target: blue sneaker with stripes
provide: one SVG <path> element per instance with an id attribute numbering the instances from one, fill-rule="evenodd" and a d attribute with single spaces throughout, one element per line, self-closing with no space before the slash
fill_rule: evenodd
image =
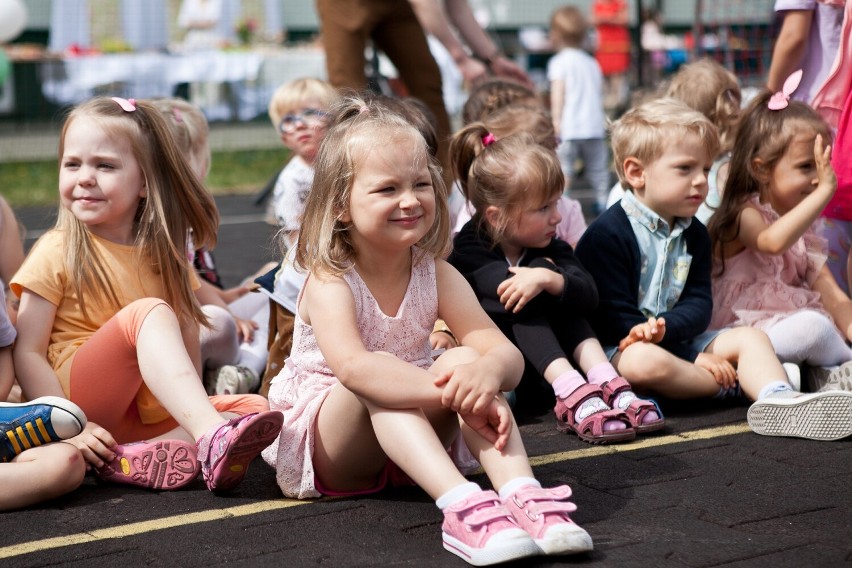
<path id="1" fill-rule="evenodd" d="M 78 406 L 70 401 L 60 397 L 46 396 L 24 403 L 0 403 L 0 462 L 8 462 L 27 449 L 74 437 L 82 432 L 87 422 L 86 416 Z"/>

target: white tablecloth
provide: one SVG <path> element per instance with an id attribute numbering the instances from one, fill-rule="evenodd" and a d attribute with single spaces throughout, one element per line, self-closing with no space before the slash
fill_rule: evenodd
<path id="1" fill-rule="evenodd" d="M 324 52 L 318 49 L 283 49 L 262 51 L 217 51 L 176 54 L 154 53 L 129 53 L 83 56 L 43 62 L 41 69 L 42 89 L 45 97 L 56 104 L 69 105 L 76 104 L 97 94 L 106 94 L 138 99 L 173 96 L 178 84 L 202 82 L 226 83 L 230 85 L 229 117 L 214 113 L 213 119 L 232 119 L 249 120 L 265 112 L 272 93 L 279 85 L 300 77 L 326 78 Z"/>

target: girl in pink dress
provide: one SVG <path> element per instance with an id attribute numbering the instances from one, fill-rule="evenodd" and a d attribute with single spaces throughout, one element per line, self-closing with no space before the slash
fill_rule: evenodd
<path id="1" fill-rule="evenodd" d="M 828 389 L 837 389 L 840 379 L 852 372 L 852 353 L 846 341 L 852 337 L 852 303 L 840 289 L 827 266 L 825 241 L 815 234 L 813 224 L 836 190 L 837 181 L 831 166 L 830 129 L 817 113 L 806 104 L 789 99 L 793 85 L 789 84 L 783 93 L 758 95 L 745 112 L 732 153 L 729 177 L 721 204 L 708 226 L 714 247 L 713 310 L 711 328 L 746 325 L 758 327 L 767 333 L 781 361 L 818 367 L 837 367 L 822 374 L 828 376 Z"/>
<path id="2" fill-rule="evenodd" d="M 352 98 L 332 111 L 332 124 L 317 157 L 314 184 L 306 202 L 304 220 L 297 244 L 296 263 L 309 272 L 298 302 L 292 352 L 269 390 L 270 407 L 283 412 L 285 424 L 280 437 L 262 456 L 277 469 L 277 480 L 285 496 L 301 498 L 372 493 L 408 477 L 428 492 L 445 515 L 442 530 L 444 548 L 473 564 L 485 565 L 538 554 L 562 554 L 591 550 L 591 537 L 567 516 L 577 508 L 569 502 L 570 488 L 543 489 L 533 476 L 517 425 L 501 392 L 516 387 L 524 367 L 521 354 L 493 325 L 462 276 L 443 260 L 450 235 L 445 186 L 421 134 L 403 118 L 378 103 Z M 498 491 L 485 490 L 465 479 L 447 451 L 459 433 Z M 437 317 L 446 321 L 461 345 L 448 350 L 433 361 L 429 338 Z M 533 522 L 524 509 L 538 512 Z"/>

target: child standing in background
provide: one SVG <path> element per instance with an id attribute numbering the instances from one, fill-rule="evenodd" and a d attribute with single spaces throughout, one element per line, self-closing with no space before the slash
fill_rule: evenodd
<path id="1" fill-rule="evenodd" d="M 197 247 L 215 244 L 217 221 L 213 200 L 182 156 L 161 113 L 150 104 L 127 99 L 97 97 L 71 111 L 61 131 L 59 190 L 61 204 L 56 228 L 41 237 L 10 284 L 21 298 L 14 361 L 25 397 L 52 396 L 68 398 L 80 406 L 89 419 L 84 431 L 72 441 L 101 478 L 153 488 L 174 489 L 193 481 L 200 466 L 209 490 L 230 490 L 241 481 L 251 460 L 279 434 L 281 413 L 267 411 L 266 400 L 256 395 L 207 397 L 200 380 L 199 325 L 207 324 L 193 291 L 198 282 L 186 256 L 186 238 L 190 231 Z"/>
<path id="2" fill-rule="evenodd" d="M 811 375 L 811 390 L 852 389 L 852 352 L 847 343 L 852 337 L 852 302 L 839 288 L 826 263 L 826 243 L 816 233 L 813 225 L 837 189 L 837 181 L 831 167 L 830 128 L 811 107 L 799 101 L 777 100 L 778 96 L 767 92 L 757 97 L 746 111 L 732 156 L 729 180 L 722 204 L 709 226 L 716 262 L 713 284 L 714 309 L 711 326 L 750 325 L 766 331 L 781 360 L 825 369 Z"/>
<path id="3" fill-rule="evenodd" d="M 558 52 L 548 61 L 547 74 L 550 84 L 550 106 L 555 133 L 561 141 L 557 151 L 566 179 L 566 189 L 570 189 L 575 180 L 575 162 L 580 158 L 584 165 L 584 175 L 589 181 L 595 194 L 595 211 L 597 215 L 605 209 L 610 182 L 607 145 L 604 138 L 606 121 L 603 103 L 603 76 L 598 62 L 582 48 L 588 33 L 588 26 L 582 13 L 576 6 L 563 6 L 554 11 L 550 23 L 550 38 Z"/>
<path id="4" fill-rule="evenodd" d="M 441 258 L 447 249 L 449 232 L 445 189 L 435 161 L 431 159 L 423 137 L 405 119 L 375 103 L 354 98 L 340 105 L 317 160 L 317 178 L 306 204 L 305 219 L 298 243 L 297 262 L 310 272 L 299 300 L 292 354 L 269 390 L 270 406 L 284 411 L 286 425 L 278 442 L 264 452 L 264 458 L 277 467 L 277 481 L 288 497 L 370 494 L 407 475 L 433 498 L 444 514 L 442 533 L 445 548 L 473 565 L 486 565 L 539 554 L 562 554 L 592 549 L 589 535 L 569 519 L 576 506 L 565 501 L 571 494 L 567 486 L 544 490 L 532 474 L 520 434 L 500 390 L 513 388 L 522 370 L 522 356 L 488 319 L 462 277 Z M 466 481 L 446 450 L 460 434 L 500 494 Z M 429 337 L 437 317 L 445 320 L 463 346 L 448 350 L 433 361 Z M 535 521 L 524 509 L 537 510 Z"/>
<path id="5" fill-rule="evenodd" d="M 188 253 L 198 274 L 200 286 L 195 293 L 211 326 L 200 327 L 200 349 L 205 387 L 210 394 L 243 394 L 256 391 L 266 363 L 269 310 L 268 303 L 264 297 L 250 293 L 246 284 L 224 290 L 212 252 L 205 247 L 195 248 L 189 235 Z M 199 108 L 181 98 L 152 100 L 152 104 L 161 112 L 183 154 L 200 180 L 206 179 L 211 163 L 208 122 Z"/>
<path id="6" fill-rule="evenodd" d="M 612 126 L 612 143 L 619 180 L 630 188 L 621 200 L 590 225 L 577 247 L 577 256 L 593 276 L 600 292 L 600 305 L 590 320 L 602 343 L 607 347 L 615 367 L 639 389 L 675 399 L 722 397 L 743 393 L 755 401 L 748 410 L 748 424 L 758 434 L 830 440 L 852 435 L 852 393 L 801 394 L 794 391 L 767 335 L 756 328 L 740 327 L 706 332 L 712 313 L 711 277 L 712 249 L 706 228 L 692 219 L 707 193 L 707 176 L 719 146 L 716 128 L 706 117 L 674 99 L 658 99 L 630 110 Z"/>
<path id="7" fill-rule="evenodd" d="M 593 280 L 576 259 L 571 246 L 556 237 L 556 227 L 561 220 L 557 205 L 565 182 L 556 155 L 523 133 L 499 140 L 482 124 L 478 122 L 459 131 L 451 142 L 454 170 L 464 193 L 477 212 L 456 236 L 449 262 L 466 277 L 485 311 L 530 363 L 523 380 L 530 382 L 542 377 L 551 385 L 556 397 L 555 413 L 559 430 L 575 432 L 584 442 L 603 443 L 634 439 L 636 431 L 647 432 L 664 428 L 664 421 L 654 404 L 637 398 L 610 363 L 585 318 L 597 305 L 597 290 Z M 524 403 L 524 393 L 518 392 L 518 404 Z M 574 364 L 589 376 L 587 383 Z"/>

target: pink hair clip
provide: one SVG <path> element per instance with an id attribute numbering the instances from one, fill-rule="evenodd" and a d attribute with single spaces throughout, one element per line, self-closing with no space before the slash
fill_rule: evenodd
<path id="1" fill-rule="evenodd" d="M 366 105 L 362 105 L 359 109 L 359 114 L 364 114 L 369 112 L 369 110 L 367 106 Z"/>
<path id="2" fill-rule="evenodd" d="M 493 133 L 489 132 L 487 134 L 482 137 L 482 142 L 485 147 L 487 147 L 496 142 L 496 138 Z"/>
<path id="3" fill-rule="evenodd" d="M 790 97 L 799 85 L 802 77 L 803 71 L 800 69 L 791 74 L 785 81 L 782 87 L 782 90 L 772 95 L 767 105 L 770 110 L 780 110 L 785 108 L 788 106 Z"/>
<path id="4" fill-rule="evenodd" d="M 183 119 L 182 114 L 180 110 L 176 108 L 173 108 L 173 114 L 175 121 L 179 123 L 183 123 Z"/>
<path id="5" fill-rule="evenodd" d="M 134 112 L 136 109 L 136 100 L 132 98 L 128 99 L 117 97 L 112 97 L 112 100 L 116 102 L 124 111 L 129 112 Z"/>

